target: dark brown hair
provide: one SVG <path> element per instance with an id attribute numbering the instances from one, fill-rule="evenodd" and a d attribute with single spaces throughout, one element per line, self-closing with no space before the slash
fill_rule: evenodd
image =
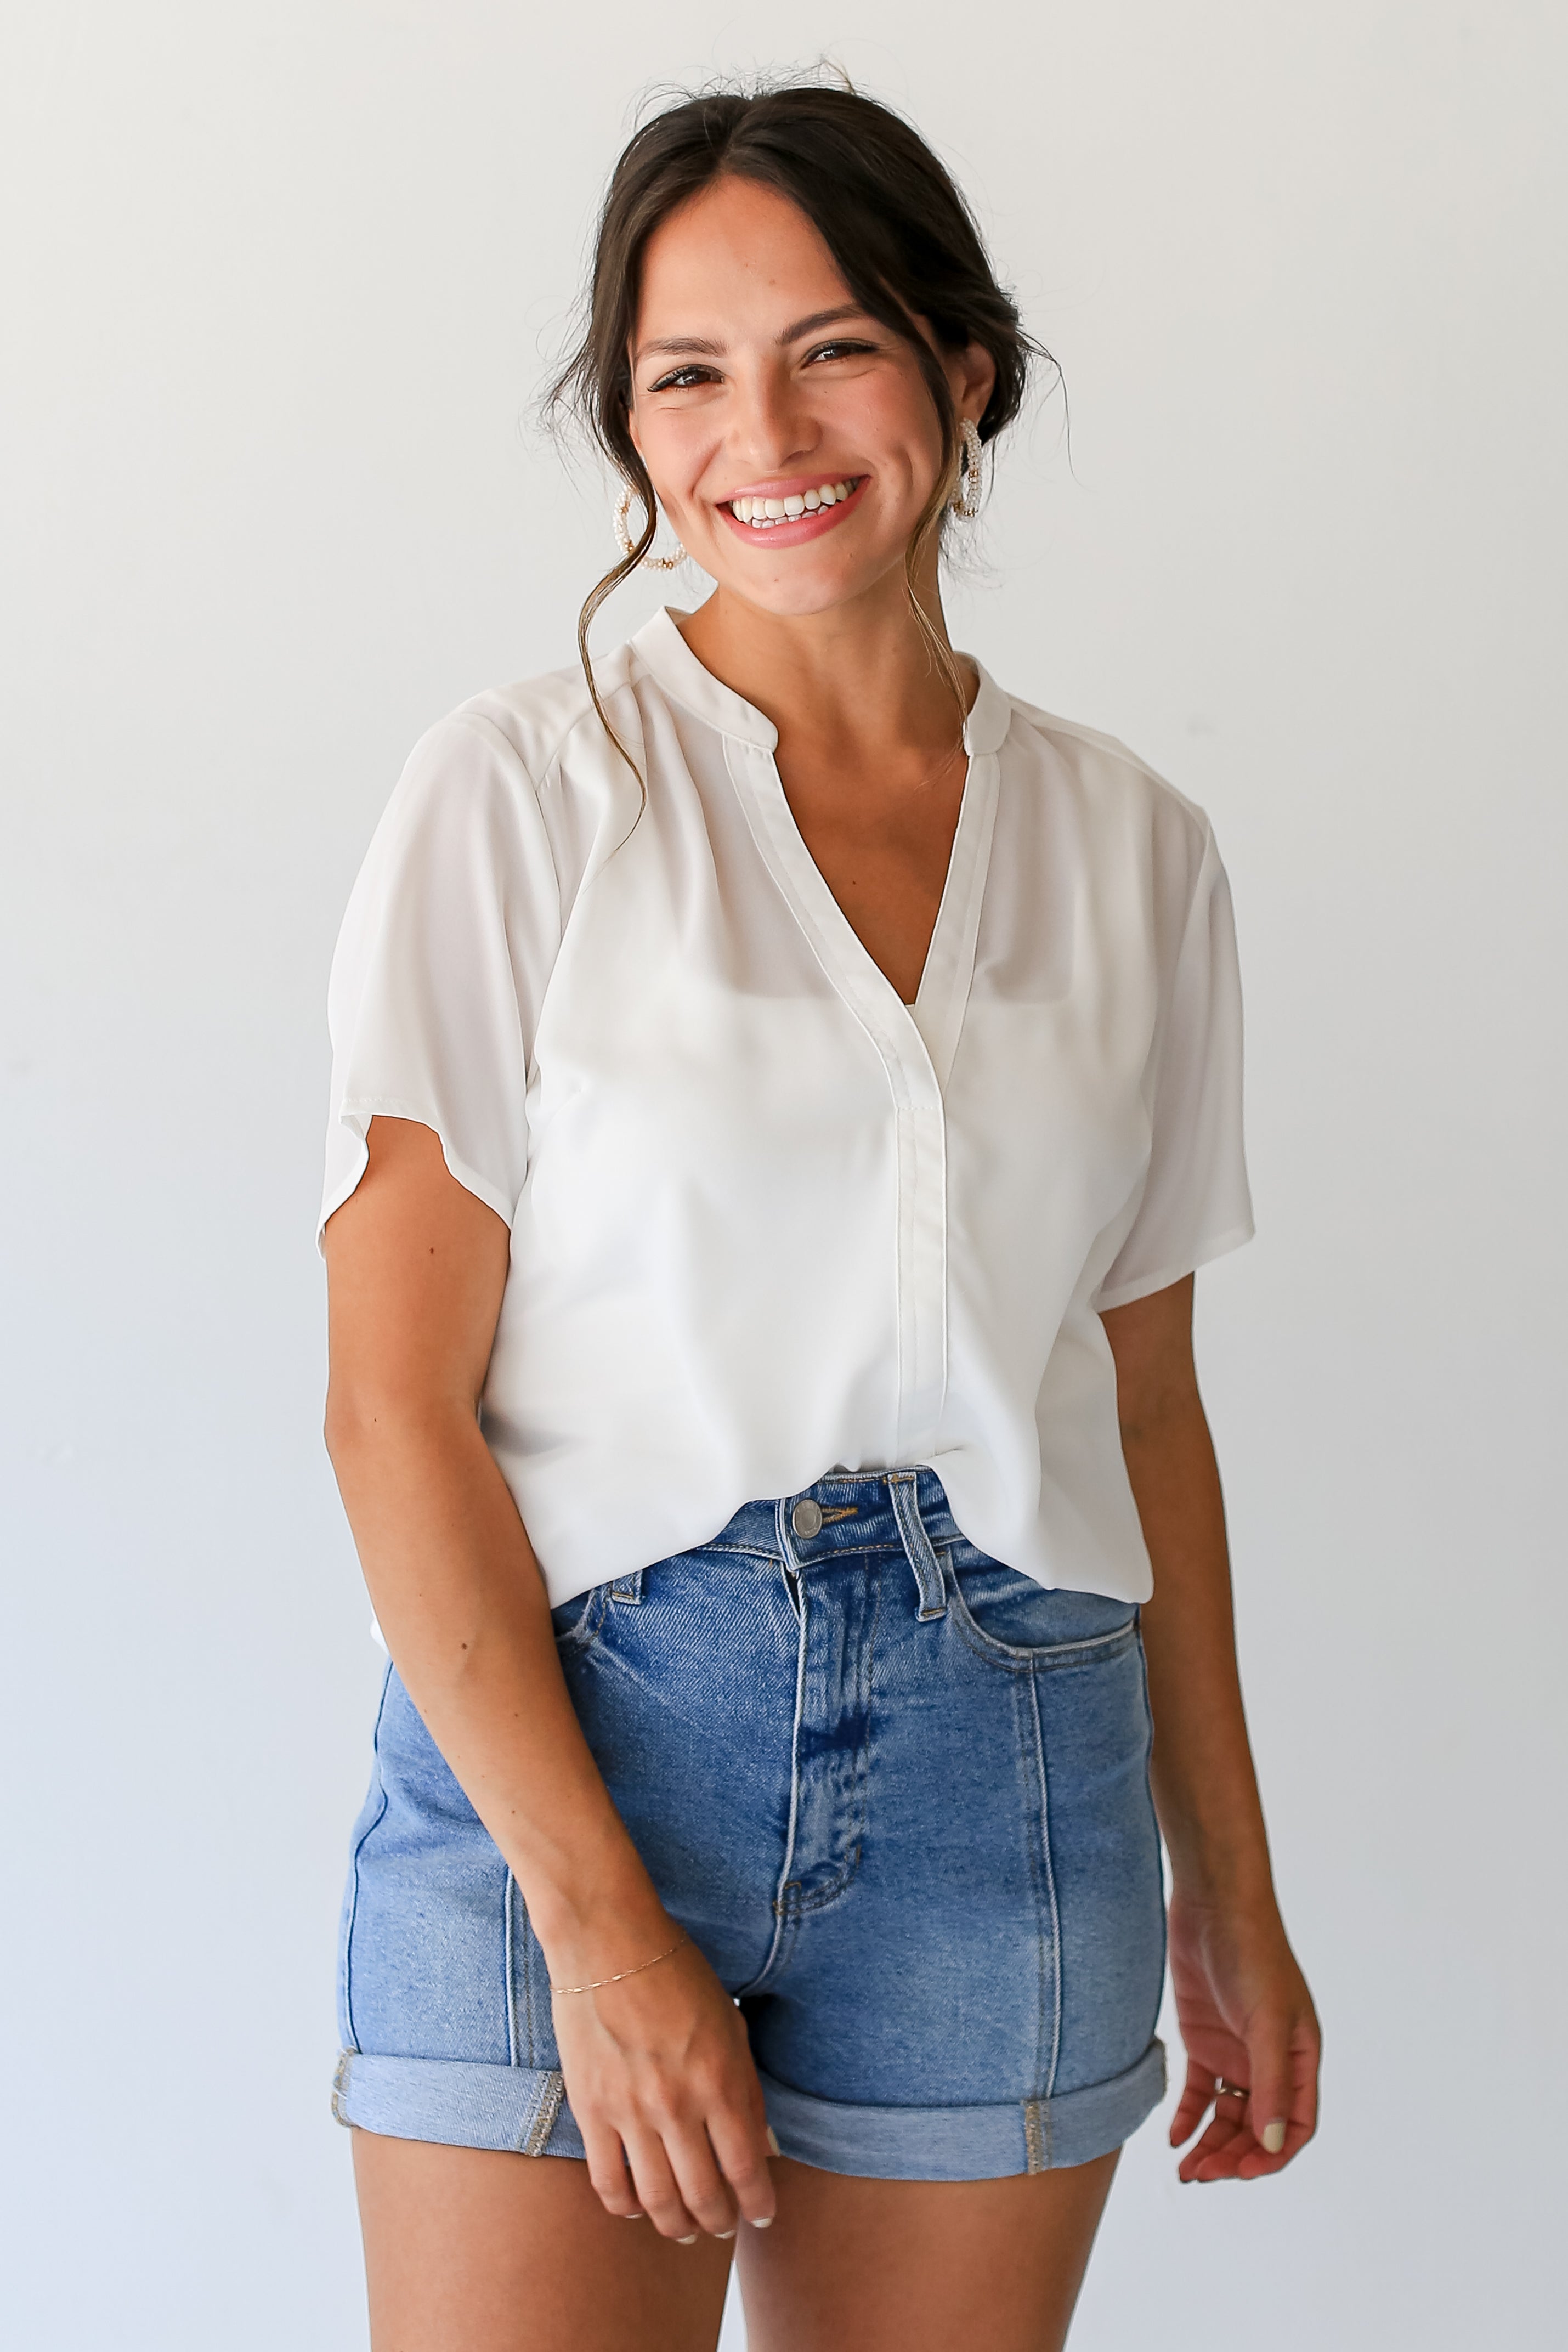
<path id="1" fill-rule="evenodd" d="M 916 566 L 933 534 L 941 529 L 958 459 L 957 421 L 943 366 L 915 321 L 924 320 L 942 350 L 983 345 L 996 364 L 996 382 L 977 430 L 988 442 L 1019 415 L 1032 361 L 1051 357 L 1021 327 L 1017 306 L 994 275 L 973 216 L 947 171 L 914 128 L 888 108 L 849 89 L 812 85 L 686 95 L 641 125 L 615 165 L 598 225 L 584 328 L 578 346 L 547 396 L 549 409 L 573 413 L 643 503 L 645 524 L 631 552 L 594 586 L 579 614 L 578 646 L 595 706 L 603 719 L 587 651 L 588 627 L 608 595 L 634 570 L 652 543 L 657 520 L 653 488 L 630 433 L 630 346 L 638 308 L 643 258 L 651 234 L 676 209 L 724 174 L 770 188 L 798 206 L 820 234 L 857 304 L 907 342 L 918 360 L 941 428 L 942 472 L 906 551 L 905 579 L 914 614 L 962 707 L 956 667 L 916 593 Z"/>

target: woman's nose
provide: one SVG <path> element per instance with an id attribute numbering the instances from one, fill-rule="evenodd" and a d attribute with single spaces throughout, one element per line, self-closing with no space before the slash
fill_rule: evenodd
<path id="1" fill-rule="evenodd" d="M 747 471 L 762 474 L 783 472 L 808 454 L 816 437 L 807 404 L 787 371 L 766 370 L 737 385 L 738 397 L 731 412 L 731 448 Z"/>

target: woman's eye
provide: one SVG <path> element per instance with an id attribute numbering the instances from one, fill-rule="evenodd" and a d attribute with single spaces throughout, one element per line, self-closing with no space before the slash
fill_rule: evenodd
<path id="1" fill-rule="evenodd" d="M 865 355 L 874 352 L 875 347 L 868 342 L 844 340 L 816 346 L 808 355 L 808 364 L 821 359 L 832 359 Z"/>
<path id="2" fill-rule="evenodd" d="M 693 362 L 671 372 L 655 382 L 648 388 L 651 393 L 658 393 L 669 390 L 690 388 L 701 383 L 715 380 L 715 371 Z"/>

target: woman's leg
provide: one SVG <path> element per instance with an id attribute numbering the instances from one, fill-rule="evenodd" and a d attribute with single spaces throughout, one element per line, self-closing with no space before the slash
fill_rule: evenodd
<path id="1" fill-rule="evenodd" d="M 719 2335 L 731 2247 L 706 2238 L 688 2249 L 662 2241 L 649 2226 L 607 2216 L 579 2162 L 441 2147 L 354 2131 L 354 2155 L 369 2284 L 372 2352 L 712 2352 Z M 744 2232 L 742 2262 L 750 2352 L 949 2352 L 955 2342 L 984 2342 L 988 2352 L 1061 2352 L 1115 2165 L 1114 2152 L 1081 2168 L 974 2183 L 909 2183 L 848 2178 L 781 2159 L 775 2167 L 779 2217 L 768 2233 Z"/>
<path id="2" fill-rule="evenodd" d="M 732 2245 L 705 2237 L 688 2248 L 658 2237 L 650 2223 L 610 2217 L 592 2190 L 583 2161 L 446 2147 L 354 2130 L 354 2162 L 367 2267 L 372 2352 L 713 2352 L 720 2329 Z"/>
<path id="3" fill-rule="evenodd" d="M 750 2352 L 947 2352 L 967 2343 L 992 2352 L 1061 2352 L 1120 2152 L 1079 2166 L 1034 2175 L 970 2182 L 905 2182 L 843 2177 L 783 2159 L 774 2164 L 779 2218 L 765 2237 L 745 2231 L 740 2257 Z"/>

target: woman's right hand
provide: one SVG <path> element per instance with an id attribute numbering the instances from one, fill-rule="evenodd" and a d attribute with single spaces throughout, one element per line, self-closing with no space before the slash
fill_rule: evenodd
<path id="1" fill-rule="evenodd" d="M 696 1947 L 684 1940 L 669 1958 L 592 1991 L 556 1994 L 552 2006 L 567 2097 L 582 2136 L 591 2184 L 611 2214 L 649 2219 L 662 2236 L 689 2243 L 703 2231 L 716 2238 L 732 2238 L 740 2221 L 766 2229 L 774 2218 L 775 2200 L 768 2163 L 770 2138 L 761 2092 L 741 2014 Z M 670 1923 L 666 1943 L 680 1932 Z"/>
<path id="2" fill-rule="evenodd" d="M 369 1128 L 367 1173 L 326 1226 L 331 1323 L 330 1450 L 379 1617 L 404 1684 L 438 1748 L 514 1873 L 557 1983 L 580 1984 L 664 1950 L 677 1938 L 588 1748 L 562 1675 L 546 1588 L 509 1491 L 486 1443 L 478 1417 L 509 1263 L 507 1224 L 449 1174 L 438 1137 L 422 1123 L 378 1115 Z M 592 2182 L 612 2213 L 646 2213 L 668 2238 L 732 2234 L 739 2217 L 764 2227 L 774 2214 L 766 2115 L 741 2017 L 701 1954 L 685 1942 L 669 1958 L 596 1991 L 556 1997 L 554 2011 L 568 2096 L 582 2131 Z"/>

